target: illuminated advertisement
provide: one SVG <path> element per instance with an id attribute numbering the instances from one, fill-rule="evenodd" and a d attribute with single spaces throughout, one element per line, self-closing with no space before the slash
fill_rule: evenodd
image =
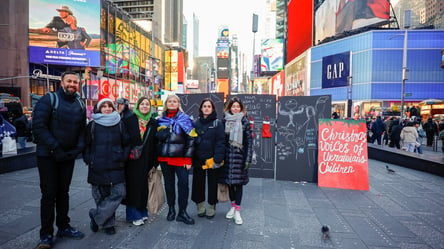
<path id="1" fill-rule="evenodd" d="M 226 26 L 220 26 L 219 28 L 219 32 L 218 39 L 228 40 L 229 38 L 229 28 Z"/>
<path id="2" fill-rule="evenodd" d="M 285 66 L 286 81 L 285 79 L 286 96 L 305 96 L 305 89 L 307 88 L 306 73 L 306 58 L 305 54 L 302 54 L 297 58 L 292 61 Z"/>
<path id="3" fill-rule="evenodd" d="M 313 1 L 289 1 L 288 6 L 288 15 L 287 13 L 288 20 L 287 24 L 288 28 L 287 33 L 287 59 L 286 63 L 291 61 L 313 45 Z"/>
<path id="4" fill-rule="evenodd" d="M 170 50 L 165 52 L 165 90 L 174 91 L 176 91 L 178 87 L 178 51 L 174 50 Z"/>
<path id="5" fill-rule="evenodd" d="M 270 91 L 269 89 L 270 94 L 275 95 L 276 95 L 276 99 L 281 96 L 284 96 L 285 91 L 284 82 L 285 75 L 284 71 L 281 71 L 275 75 L 271 78 Z"/>
<path id="6" fill-rule="evenodd" d="M 389 18 L 389 1 L 387 0 L 326 0 L 318 9 L 315 14 L 316 40 L 320 41 L 327 37 L 346 32 L 352 30 L 373 25 L 387 22 Z"/>
<path id="7" fill-rule="evenodd" d="M 253 82 L 253 94 L 270 94 L 269 91 L 269 79 L 267 78 L 255 78 Z"/>
<path id="8" fill-rule="evenodd" d="M 216 44 L 216 56 L 219 58 L 229 58 L 229 40 L 225 40 L 219 39 L 218 40 Z"/>
<path id="9" fill-rule="evenodd" d="M 261 72 L 272 71 L 279 71 L 283 69 L 283 43 L 282 39 L 264 39 L 261 43 Z"/>
<path id="10" fill-rule="evenodd" d="M 342 87 L 347 86 L 347 81 L 350 71 L 350 52 L 344 52 L 344 53 L 323 57 L 322 62 L 322 88 Z"/>
<path id="11" fill-rule="evenodd" d="M 33 63 L 54 64 L 76 66 L 100 66 L 100 0 L 29 0 L 29 41 L 29 61 Z"/>

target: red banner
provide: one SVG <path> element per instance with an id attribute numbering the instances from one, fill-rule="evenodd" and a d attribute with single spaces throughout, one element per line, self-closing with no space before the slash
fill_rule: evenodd
<path id="1" fill-rule="evenodd" d="M 358 120 L 342 120 L 338 121 L 331 119 L 319 119 L 318 156 L 318 186 L 323 187 L 360 190 L 369 190 L 368 159 L 366 128 L 366 123 Z"/>

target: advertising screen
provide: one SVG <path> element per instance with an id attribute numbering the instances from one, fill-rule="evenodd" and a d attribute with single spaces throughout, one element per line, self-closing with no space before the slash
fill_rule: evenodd
<path id="1" fill-rule="evenodd" d="M 326 0 L 317 10 L 315 14 L 316 40 L 321 41 L 325 38 L 352 30 L 377 24 L 387 22 L 389 18 L 389 0 Z"/>
<path id="2" fill-rule="evenodd" d="M 313 45 L 313 1 L 289 1 L 288 6 L 288 25 L 287 35 L 288 33 L 287 42 L 287 63 L 291 61 Z"/>
<path id="3" fill-rule="evenodd" d="M 216 51 L 216 56 L 219 58 L 229 58 L 229 40 L 223 40 L 219 39 L 217 42 Z"/>
<path id="4" fill-rule="evenodd" d="M 282 39 L 264 39 L 261 43 L 261 72 L 272 71 L 279 71 L 283 69 L 283 43 Z"/>
<path id="5" fill-rule="evenodd" d="M 75 66 L 100 66 L 100 0 L 29 0 L 29 60 L 33 63 L 53 64 Z"/>

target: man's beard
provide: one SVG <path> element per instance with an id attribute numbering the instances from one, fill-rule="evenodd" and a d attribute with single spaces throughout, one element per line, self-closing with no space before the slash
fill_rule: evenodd
<path id="1" fill-rule="evenodd" d="M 66 94 L 72 96 L 73 96 L 77 93 L 77 89 L 72 87 L 67 88 L 63 87 L 63 89 L 65 93 Z"/>

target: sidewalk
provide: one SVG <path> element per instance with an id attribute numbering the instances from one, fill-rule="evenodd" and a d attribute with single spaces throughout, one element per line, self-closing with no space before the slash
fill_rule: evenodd
<path id="1" fill-rule="evenodd" d="M 240 210 L 245 224 L 238 226 L 224 217 L 229 208 L 229 203 L 218 204 L 215 219 L 198 218 L 194 203 L 190 202 L 188 209 L 190 215 L 196 220 L 196 225 L 190 226 L 182 223 L 165 221 L 167 209 L 165 204 L 158 215 L 151 215 L 148 224 L 138 227 L 125 222 L 125 210 L 122 205 L 117 212 L 117 234 L 112 236 L 107 235 L 102 232 L 92 233 L 89 228 L 88 210 L 94 205 L 89 186 L 86 181 L 87 170 L 81 160 L 77 160 L 70 193 L 71 197 L 70 223 L 85 233 L 85 238 L 81 240 L 58 239 L 53 248 L 66 249 L 82 248 L 86 249 L 101 248 L 129 249 L 144 248 L 250 248 L 254 249 L 271 248 L 443 248 L 444 242 L 444 178 L 394 165 L 388 165 L 397 172 L 388 175 L 384 163 L 369 160 L 370 192 L 323 188 L 311 183 L 300 183 L 253 178 L 244 189 L 244 199 Z M 0 249 L 32 248 L 37 244 L 40 225 L 39 216 L 40 196 L 39 181 L 37 169 L 33 168 L 0 175 Z M 321 228 L 324 224 L 329 225 L 331 230 L 331 239 L 322 240 Z"/>

